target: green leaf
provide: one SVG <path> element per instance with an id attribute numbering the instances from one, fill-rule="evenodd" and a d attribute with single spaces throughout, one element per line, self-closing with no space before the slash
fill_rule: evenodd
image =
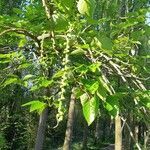
<path id="1" fill-rule="evenodd" d="M 112 111 L 113 110 L 113 106 L 109 103 L 106 102 L 105 104 L 105 108 L 109 111 Z"/>
<path id="2" fill-rule="evenodd" d="M 33 64 L 29 63 L 24 63 L 20 65 L 19 66 L 17 69 L 24 69 L 29 67 Z"/>
<path id="3" fill-rule="evenodd" d="M 31 87 L 30 91 L 35 91 L 40 89 L 41 87 L 37 85 L 35 85 Z"/>
<path id="4" fill-rule="evenodd" d="M 55 30 L 59 31 L 67 29 L 68 25 L 68 22 L 64 15 L 60 14 L 56 13 L 58 14 L 55 14 L 53 15 L 54 25 Z"/>
<path id="5" fill-rule="evenodd" d="M 109 54 L 110 53 L 111 55 L 112 47 L 113 47 L 113 43 L 111 39 L 109 37 L 104 34 L 106 33 L 101 32 L 99 36 L 94 38 L 94 39 L 93 43 L 94 41 L 96 45 Z"/>
<path id="6" fill-rule="evenodd" d="M 27 74 L 29 75 L 24 76 L 23 80 L 25 81 L 26 80 L 30 79 L 34 77 L 35 76 L 31 74 Z"/>
<path id="7" fill-rule="evenodd" d="M 150 97 L 149 96 L 145 97 L 141 96 L 140 98 L 140 102 L 144 107 L 147 106 L 145 107 L 150 108 Z"/>
<path id="8" fill-rule="evenodd" d="M 8 59 L 2 59 L 1 61 L 0 59 L 0 64 L 3 64 L 8 63 L 12 60 Z"/>
<path id="9" fill-rule="evenodd" d="M 72 50 L 71 55 L 82 55 L 86 52 L 82 49 L 77 49 L 73 51 Z"/>
<path id="10" fill-rule="evenodd" d="M 76 88 L 74 91 L 75 97 L 78 98 L 84 93 L 81 89 L 82 88 Z"/>
<path id="11" fill-rule="evenodd" d="M 39 112 L 42 112 L 47 105 L 47 104 L 38 100 L 33 100 L 35 101 L 31 101 L 22 105 L 23 107 L 26 106 L 30 106 L 30 112 L 32 112 L 36 110 Z"/>
<path id="12" fill-rule="evenodd" d="M 67 13 L 71 14 L 74 3 L 74 0 L 60 0 L 62 1 L 58 0 L 54 0 L 55 3 L 57 3 L 57 6 L 60 10 L 65 11 L 65 15 L 66 13 L 69 14 Z"/>
<path id="13" fill-rule="evenodd" d="M 68 10 L 72 9 L 72 7 L 74 3 L 74 1 L 72 0 L 61 0 L 62 5 Z"/>
<path id="14" fill-rule="evenodd" d="M 75 69 L 77 73 L 86 74 L 88 70 L 87 66 L 83 65 L 79 65 L 81 66 L 75 68 Z"/>
<path id="15" fill-rule="evenodd" d="M 92 18 L 95 10 L 96 5 L 95 4 L 95 0 L 79 0 L 77 4 L 77 6 L 79 13 L 83 15 L 87 15 L 87 16 Z"/>
<path id="16" fill-rule="evenodd" d="M 86 120 L 88 124 L 88 125 L 92 125 L 91 124 L 95 119 L 98 114 L 99 106 L 99 99 L 95 96 L 90 99 L 86 100 L 85 96 L 84 99 L 84 103 L 82 103 L 83 113 Z"/>
<path id="17" fill-rule="evenodd" d="M 88 101 L 89 97 L 87 93 L 85 93 L 81 95 L 80 98 L 82 106 Z"/>
<path id="18" fill-rule="evenodd" d="M 22 14 L 22 10 L 17 8 L 13 8 L 13 12 L 15 12 L 18 16 L 18 14 Z"/>
<path id="19" fill-rule="evenodd" d="M 27 39 L 26 38 L 22 38 L 18 44 L 18 47 L 24 47 L 26 45 L 27 41 Z"/>
<path id="20" fill-rule="evenodd" d="M 58 71 L 53 75 L 53 79 L 56 79 L 62 77 L 63 73 L 64 75 L 64 70 L 63 69 Z"/>
<path id="21" fill-rule="evenodd" d="M 100 65 L 101 67 L 101 62 L 96 62 L 98 63 L 94 63 L 91 65 L 89 67 L 90 70 L 95 73 L 98 68 L 99 70 Z"/>
<path id="22" fill-rule="evenodd" d="M 39 77 L 36 81 L 36 83 L 31 87 L 30 91 L 35 91 L 41 89 L 39 88 L 47 87 L 51 85 L 52 85 L 53 81 L 54 80 L 48 80 L 43 77 Z"/>
<path id="23" fill-rule="evenodd" d="M 97 91 L 99 86 L 99 82 L 95 80 L 91 79 L 93 80 L 89 79 L 82 79 L 82 82 L 85 88 L 92 94 L 93 94 Z"/>
<path id="24" fill-rule="evenodd" d="M 106 100 L 105 104 L 105 108 L 109 111 L 110 115 L 114 117 L 116 116 L 118 111 L 119 111 L 119 106 L 120 108 L 119 104 L 119 100 L 117 95 L 116 97 L 115 93 L 114 95 L 109 95 Z"/>
<path id="25" fill-rule="evenodd" d="M 97 91 L 97 95 L 101 100 L 105 101 L 107 96 L 107 92 L 105 88 L 101 85 L 99 85 L 99 87 Z"/>
<path id="26" fill-rule="evenodd" d="M 53 83 L 53 80 L 49 80 L 45 79 L 44 81 L 43 79 L 40 85 L 42 87 L 47 87 Z"/>
<path id="27" fill-rule="evenodd" d="M 18 78 L 16 77 L 10 77 L 8 78 L 7 78 L 1 86 L 6 87 L 6 86 L 11 84 L 15 84 L 19 82 L 20 82 Z"/>
<path id="28" fill-rule="evenodd" d="M 102 78 L 103 77 L 99 77 L 99 81 L 102 87 L 103 86 L 109 93 L 110 94 L 112 94 L 112 92 L 107 84 Z"/>
<path id="29" fill-rule="evenodd" d="M 10 54 L 0 54 L 0 58 L 10 58 L 12 54 L 13 53 L 8 53 Z"/>

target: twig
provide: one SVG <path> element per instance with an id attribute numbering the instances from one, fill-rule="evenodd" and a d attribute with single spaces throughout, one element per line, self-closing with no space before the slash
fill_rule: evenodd
<path id="1" fill-rule="evenodd" d="M 126 125 L 129 131 L 130 135 L 135 143 L 138 149 L 138 150 L 142 150 L 139 145 L 135 139 L 132 131 L 130 127 L 126 121 L 126 120 L 121 117 L 122 121 L 125 122 Z"/>

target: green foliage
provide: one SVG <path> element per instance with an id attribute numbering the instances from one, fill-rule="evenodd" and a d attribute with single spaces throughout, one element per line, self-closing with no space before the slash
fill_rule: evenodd
<path id="1" fill-rule="evenodd" d="M 95 119 L 98 114 L 99 108 L 99 100 L 97 96 L 96 95 L 91 98 L 90 99 L 89 95 L 86 94 L 88 93 L 84 93 L 84 94 L 80 96 L 82 107 L 84 116 L 88 124 L 88 125 L 92 125 L 91 124 Z"/>
<path id="2" fill-rule="evenodd" d="M 52 85 L 53 84 L 53 80 L 49 80 L 43 77 L 38 77 L 40 78 L 34 79 L 34 82 L 33 80 L 34 84 L 31 88 L 30 90 L 33 91 L 40 90 L 38 89 L 45 88 Z"/>
<path id="3" fill-rule="evenodd" d="M 81 100 L 83 115 L 90 126 L 101 110 L 103 116 L 108 112 L 110 116 L 114 117 L 118 114 L 126 117 L 126 112 L 133 110 L 134 114 L 136 112 L 137 116 L 146 120 L 146 117 L 141 115 L 142 108 L 148 112 L 150 107 L 149 96 L 147 92 L 149 81 L 149 26 L 146 22 L 146 15 L 148 12 L 148 5 L 146 0 L 142 1 L 130 1 L 123 7 L 123 2 L 106 0 L 101 1 L 97 0 L 54 0 L 47 4 L 47 9 L 42 3 L 42 1 L 20 1 L 22 0 L 12 1 L 12 5 L 8 4 L 3 0 L 1 0 L 0 5 L 0 69 L 0 86 L 2 95 L 0 99 L 1 106 L 6 108 L 3 112 L 9 113 L 11 117 L 13 113 L 11 106 L 14 106 L 14 101 L 17 108 L 20 104 L 25 103 L 23 106 L 30 106 L 30 112 L 35 111 L 41 113 L 46 107 L 50 106 L 53 112 L 53 125 L 57 122 L 65 120 L 65 115 L 68 109 L 68 105 L 70 98 L 70 90 L 76 88 L 74 92 L 76 98 Z M 39 101 L 40 97 L 45 97 L 44 101 Z M 2 134 L 0 142 L 4 143 Z M 37 99 L 27 103 L 30 99 Z M 50 18 L 46 17 L 49 12 Z"/>
<path id="4" fill-rule="evenodd" d="M 83 86 L 84 86 L 86 90 L 90 92 L 91 94 L 95 94 L 95 93 L 97 90 L 99 86 L 99 85 L 98 81 L 86 79 L 82 79 Z"/>
<path id="5" fill-rule="evenodd" d="M 0 134 L 0 148 L 3 149 L 6 144 L 5 142 L 6 142 L 3 134 L 1 132 Z"/>
<path id="6" fill-rule="evenodd" d="M 38 100 L 34 100 L 32 101 L 24 104 L 21 106 L 30 106 L 30 112 L 37 111 L 39 114 L 42 113 L 42 112 L 45 108 L 47 106 L 46 103 L 42 102 Z"/>
<path id="7" fill-rule="evenodd" d="M 5 87 L 11 84 L 21 84 L 21 80 L 17 77 L 19 76 L 12 75 L 8 77 L 1 85 L 1 87 Z"/>
<path id="8" fill-rule="evenodd" d="M 120 109 L 119 102 L 120 99 L 117 99 L 119 98 L 112 95 L 110 96 L 108 96 L 104 105 L 105 105 L 105 107 L 109 112 L 111 116 L 115 117 L 117 114 L 118 111 L 119 113 L 119 107 Z"/>
<path id="9" fill-rule="evenodd" d="M 53 16 L 54 24 L 54 28 L 56 31 L 60 31 L 65 30 L 67 29 L 69 24 L 68 23 L 67 18 L 64 18 L 66 17 L 62 14 L 56 13 L 58 14 L 54 14 Z"/>

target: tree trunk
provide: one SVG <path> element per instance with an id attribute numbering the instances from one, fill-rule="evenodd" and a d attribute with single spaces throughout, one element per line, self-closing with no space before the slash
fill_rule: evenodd
<path id="1" fill-rule="evenodd" d="M 119 115 L 117 115 L 115 119 L 115 150 L 122 150 L 122 132 L 121 123 L 121 119 Z"/>
<path id="2" fill-rule="evenodd" d="M 100 137 L 100 123 L 99 116 L 97 116 L 96 122 L 95 135 L 95 143 L 98 143 L 98 141 Z"/>
<path id="3" fill-rule="evenodd" d="M 131 140 L 132 140 L 131 137 L 130 132 L 127 126 L 125 124 L 124 130 L 124 134 L 125 138 L 124 143 L 124 147 L 127 149 L 125 150 L 130 150 Z M 127 112 L 127 120 L 126 120 L 130 125 L 132 123 L 131 116 L 131 112 Z"/>
<path id="4" fill-rule="evenodd" d="M 139 128 L 138 123 L 135 122 L 134 127 L 134 134 L 135 140 L 138 144 L 139 140 L 138 138 Z"/>
<path id="5" fill-rule="evenodd" d="M 86 121 L 84 119 L 84 124 L 83 137 L 82 150 L 87 150 L 87 144 L 88 130 L 88 126 Z"/>
<path id="6" fill-rule="evenodd" d="M 45 108 L 41 114 L 40 116 L 38 129 L 37 134 L 35 146 L 35 150 L 42 150 L 43 149 L 43 145 L 45 133 L 46 127 L 46 123 L 48 116 L 48 108 Z"/>
<path id="7" fill-rule="evenodd" d="M 150 149 L 150 129 L 146 129 L 148 130 L 144 130 L 144 148 L 146 149 Z"/>
<path id="8" fill-rule="evenodd" d="M 72 137 L 73 131 L 74 117 L 75 110 L 74 112 L 75 108 L 75 98 L 73 93 L 72 93 L 70 102 L 69 107 L 68 116 L 67 127 L 65 135 L 64 145 L 63 146 L 63 150 L 70 150 L 71 148 Z"/>

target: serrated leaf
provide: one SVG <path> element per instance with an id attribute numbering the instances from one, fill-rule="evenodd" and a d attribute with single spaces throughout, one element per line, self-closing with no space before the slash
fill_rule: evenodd
<path id="1" fill-rule="evenodd" d="M 98 114 L 99 108 L 99 99 L 95 96 L 93 97 L 82 104 L 83 112 L 85 118 L 88 124 L 88 125 L 92 125 L 91 124 L 95 119 Z"/>

